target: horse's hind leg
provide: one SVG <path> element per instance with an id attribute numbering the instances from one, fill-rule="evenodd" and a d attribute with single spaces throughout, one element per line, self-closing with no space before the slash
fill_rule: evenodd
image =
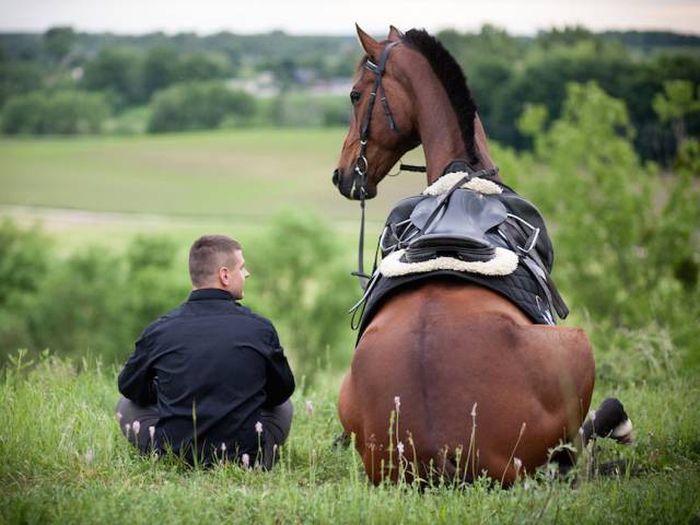
<path id="1" fill-rule="evenodd" d="M 346 448 L 350 445 L 352 432 L 356 435 L 356 439 L 360 435 L 357 414 L 357 409 L 352 390 L 352 384 L 351 373 L 347 373 L 343 380 L 340 391 L 338 405 L 338 410 L 339 418 L 343 427 L 344 431 L 335 438 L 333 445 Z"/>
<path id="2" fill-rule="evenodd" d="M 598 438 L 609 438 L 625 445 L 631 444 L 634 440 L 633 426 L 621 402 L 615 398 L 607 398 L 601 404 L 598 409 L 590 413 L 586 418 L 579 431 L 579 441 L 576 448 L 584 447 Z M 553 453 L 549 461 L 558 464 L 560 474 L 565 475 L 576 464 L 577 454 L 570 448 L 563 448 Z M 614 461 L 598 465 L 596 469 L 601 475 L 607 475 L 618 473 L 626 467 L 625 461 Z"/>
<path id="3" fill-rule="evenodd" d="M 598 409 L 590 414 L 586 419 L 580 429 L 581 438 L 584 446 L 592 439 L 599 437 L 608 437 L 622 444 L 631 444 L 634 440 L 634 435 L 632 423 L 624 409 L 622 404 L 617 398 L 607 398 L 601 404 Z"/>

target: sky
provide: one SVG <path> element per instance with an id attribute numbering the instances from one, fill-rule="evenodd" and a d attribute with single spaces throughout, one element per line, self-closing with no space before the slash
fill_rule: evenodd
<path id="1" fill-rule="evenodd" d="M 504 28 L 511 34 L 532 35 L 538 30 L 579 24 L 595 31 L 612 29 L 669 30 L 700 35 L 700 0 L 356 0 L 288 0 L 284 1 L 254 0 L 0 0 L 0 32 L 23 31 L 40 32 L 57 25 L 69 25 L 80 31 L 98 32 L 107 31 L 124 34 L 136 34 L 155 31 L 171 33 L 192 31 L 203 35 L 224 30 L 245 34 L 281 30 L 293 34 L 353 34 L 355 22 L 373 35 L 385 34 L 390 23 L 405 31 L 416 26 L 433 32 L 450 28 L 462 31 L 473 31 L 488 23 Z"/>

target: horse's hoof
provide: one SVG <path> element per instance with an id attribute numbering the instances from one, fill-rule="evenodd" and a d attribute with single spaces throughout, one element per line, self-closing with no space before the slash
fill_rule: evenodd
<path id="1" fill-rule="evenodd" d="M 334 448 L 340 448 L 345 449 L 349 447 L 351 443 L 351 437 L 349 433 L 342 431 L 334 440 L 332 446 Z"/>

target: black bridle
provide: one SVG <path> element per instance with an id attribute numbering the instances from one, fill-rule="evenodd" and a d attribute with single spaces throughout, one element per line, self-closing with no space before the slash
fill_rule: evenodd
<path id="1" fill-rule="evenodd" d="M 367 59 L 363 67 L 375 75 L 373 88 L 370 94 L 367 110 L 360 129 L 360 150 L 353 171 L 353 182 L 349 196 L 353 198 L 359 195 L 361 208 L 361 223 L 358 254 L 358 270 L 351 274 L 358 277 L 361 287 L 365 289 L 370 277 L 364 271 L 364 260 L 365 201 L 367 193 L 368 171 L 369 166 L 366 154 L 370 131 L 372 115 L 377 96 L 381 92 L 380 98 L 383 110 L 388 120 L 390 128 L 396 132 L 400 132 L 389 106 L 382 83 L 382 79 L 389 53 L 400 42 L 391 42 L 384 47 L 381 53 L 377 64 Z"/>

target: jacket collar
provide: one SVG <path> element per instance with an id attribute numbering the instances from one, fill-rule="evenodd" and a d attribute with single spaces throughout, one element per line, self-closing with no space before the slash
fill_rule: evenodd
<path id="1" fill-rule="evenodd" d="M 225 290 L 216 288 L 203 288 L 201 289 L 197 289 L 192 291 L 189 296 L 188 301 L 215 300 L 225 300 L 234 301 L 232 294 Z"/>

